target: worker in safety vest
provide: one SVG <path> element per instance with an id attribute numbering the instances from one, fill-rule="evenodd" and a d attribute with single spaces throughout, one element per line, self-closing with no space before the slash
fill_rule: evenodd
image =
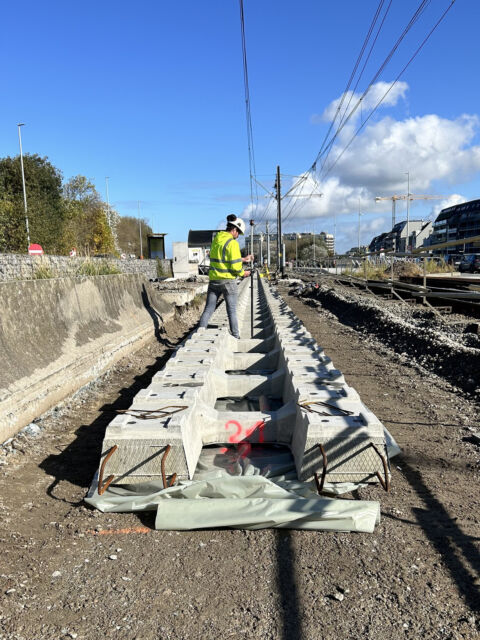
<path id="1" fill-rule="evenodd" d="M 210 318 L 215 310 L 219 296 L 224 295 L 231 333 L 235 338 L 240 338 L 236 313 L 237 301 L 237 284 L 236 279 L 240 277 L 246 277 L 250 276 L 250 271 L 244 271 L 241 263 L 254 260 L 252 254 L 242 258 L 237 240 L 240 234 L 244 234 L 245 222 L 234 214 L 229 214 L 227 218 L 226 230 L 217 233 L 212 243 L 210 251 L 209 284 L 205 308 L 199 322 L 199 327 L 207 327 Z"/>

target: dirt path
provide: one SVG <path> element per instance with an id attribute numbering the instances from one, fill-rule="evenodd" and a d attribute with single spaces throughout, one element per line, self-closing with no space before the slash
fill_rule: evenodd
<path id="1" fill-rule="evenodd" d="M 480 537 L 479 450 L 468 438 L 479 408 L 446 383 L 407 366 L 387 348 L 374 349 L 371 341 L 342 324 L 329 313 L 315 309 L 288 295 L 286 299 L 363 399 L 393 433 L 405 452 L 393 462 L 393 488 L 388 496 L 377 486 L 357 492 L 362 499 L 380 499 L 383 520 L 373 534 L 345 534 L 270 530 L 251 532 L 225 530 L 186 532 L 153 531 L 153 514 L 102 514 L 84 507 L 82 501 L 98 462 L 103 432 L 115 409 L 126 408 L 131 398 L 161 366 L 188 326 L 178 324 L 163 343 L 153 343 L 116 367 L 105 379 L 41 421 L 41 435 L 17 440 L 15 452 L 1 460 L 1 487 L 0 640 L 58 640 L 62 638 L 134 640 L 218 638 L 303 640 L 376 638 L 474 639 L 479 637 L 479 543 Z"/>

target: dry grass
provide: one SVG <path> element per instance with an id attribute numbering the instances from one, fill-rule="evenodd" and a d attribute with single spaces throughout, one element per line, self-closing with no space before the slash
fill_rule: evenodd
<path id="1" fill-rule="evenodd" d="M 390 278 L 391 274 L 391 265 L 375 265 L 366 260 L 361 267 L 354 269 L 348 269 L 344 271 L 345 274 L 360 278 L 371 280 L 385 280 Z M 424 272 L 424 262 L 398 261 L 394 263 L 394 278 L 405 277 L 415 277 L 422 276 Z M 428 274 L 439 273 L 449 273 L 453 271 L 453 267 L 445 262 L 443 259 L 437 259 L 429 258 L 425 260 L 425 269 Z"/>

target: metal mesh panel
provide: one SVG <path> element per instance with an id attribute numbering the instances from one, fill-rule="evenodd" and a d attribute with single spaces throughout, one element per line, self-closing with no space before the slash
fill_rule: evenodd
<path id="1" fill-rule="evenodd" d="M 377 471 L 383 478 L 384 472 L 382 460 L 370 443 L 374 443 L 379 452 L 388 460 L 384 438 L 363 439 L 333 438 L 322 442 L 328 461 L 326 478 L 327 482 L 378 482 Z M 317 444 L 309 439 L 306 445 L 301 472 L 301 480 L 311 480 L 315 472 L 320 472 L 323 467 L 323 460 Z"/>

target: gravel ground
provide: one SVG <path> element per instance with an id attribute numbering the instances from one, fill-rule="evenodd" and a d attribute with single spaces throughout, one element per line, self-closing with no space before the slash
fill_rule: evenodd
<path id="1" fill-rule="evenodd" d="M 392 492 L 386 495 L 378 485 L 357 491 L 355 497 L 381 501 L 382 521 L 373 534 L 269 530 L 249 532 L 224 530 L 185 532 L 153 531 L 153 514 L 102 514 L 85 507 L 82 501 L 97 465 L 104 430 L 114 410 L 128 407 L 131 397 L 150 380 L 197 317 L 192 314 L 170 327 L 168 333 L 119 364 L 106 376 L 37 422 L 35 427 L 6 446 L 0 459 L 0 535 L 3 551 L 0 562 L 0 640 L 58 640 L 64 638 L 133 640 L 218 638 L 303 640 L 377 638 L 474 639 L 480 637 L 479 520 L 479 494 L 480 450 L 472 438 L 472 429 L 478 428 L 478 404 L 472 390 L 462 391 L 445 378 L 412 361 L 406 352 L 379 340 L 376 333 L 350 321 L 363 313 L 353 300 L 352 313 L 338 316 L 317 300 L 299 300 L 284 290 L 285 298 L 372 411 L 387 425 L 404 451 L 392 461 Z"/>
<path id="2" fill-rule="evenodd" d="M 450 314 L 443 316 L 427 308 L 389 300 L 336 283 L 332 279 L 325 282 L 315 283 L 291 284 L 291 292 L 300 297 L 309 300 L 312 305 L 329 311 L 345 325 L 353 328 L 368 339 L 378 340 L 404 358 L 405 362 L 410 362 L 447 379 L 455 386 L 469 392 L 480 399 L 480 340 L 478 320 L 461 315 Z"/>

